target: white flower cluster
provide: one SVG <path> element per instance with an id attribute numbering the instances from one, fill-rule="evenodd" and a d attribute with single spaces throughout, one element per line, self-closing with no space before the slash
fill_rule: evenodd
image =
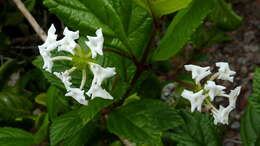
<path id="1" fill-rule="evenodd" d="M 105 89 L 103 89 L 101 85 L 104 80 L 113 76 L 116 74 L 115 69 L 116 68 L 108 67 L 105 68 L 93 62 L 88 62 L 87 64 L 94 75 L 90 89 L 85 93 L 83 89 L 86 81 L 86 70 L 82 68 L 82 78 L 80 88 L 76 88 L 72 87 L 71 78 L 71 73 L 79 68 L 73 67 L 70 69 L 63 72 L 53 72 L 53 74 L 57 76 L 62 82 L 66 88 L 67 92 L 64 96 L 70 96 L 74 98 L 78 102 L 81 104 L 86 105 L 88 104 L 88 100 L 86 100 L 85 95 L 86 94 L 92 99 L 96 97 L 100 97 L 106 99 L 114 99 Z M 64 37 L 60 40 L 57 41 L 57 35 L 55 34 L 56 30 L 52 24 L 48 31 L 48 35 L 45 43 L 39 46 L 39 52 L 42 57 L 44 62 L 43 69 L 51 73 L 53 67 L 54 61 L 59 60 L 65 60 L 72 61 L 72 57 L 66 56 L 52 56 L 51 52 L 56 49 L 59 51 L 63 51 L 69 53 L 73 56 L 77 56 L 75 49 L 79 45 L 75 42 L 79 37 L 79 31 L 74 31 L 76 32 L 71 31 L 66 27 L 63 33 Z M 102 52 L 104 40 L 101 28 L 96 31 L 96 36 L 87 36 L 88 40 L 84 43 L 90 48 L 92 59 L 94 59 L 98 54 L 103 56 L 103 50 Z"/>
<path id="2" fill-rule="evenodd" d="M 198 89 L 195 93 L 191 91 L 185 89 L 182 93 L 181 96 L 186 99 L 190 101 L 191 105 L 191 111 L 194 112 L 196 108 L 199 111 L 201 111 L 202 104 L 204 103 L 210 108 L 214 118 L 214 124 L 220 123 L 224 124 L 228 124 L 228 120 L 229 114 L 236 106 L 236 101 L 241 89 L 241 86 L 237 87 L 233 90 L 231 90 L 229 94 L 225 93 L 225 91 L 226 87 L 219 85 L 215 85 L 217 84 L 213 81 L 216 79 L 224 80 L 228 81 L 233 82 L 233 77 L 237 73 L 229 69 L 229 64 L 225 62 L 217 62 L 216 65 L 218 68 L 218 72 L 212 75 L 209 80 L 208 79 L 202 87 L 200 81 L 211 74 L 210 67 L 202 67 L 194 65 L 185 65 L 185 70 L 193 72 L 192 73 L 192 79 L 194 79 Z M 211 101 L 213 101 L 216 96 L 222 96 L 228 98 L 230 104 L 226 107 L 224 107 L 220 105 L 219 109 L 215 108 Z"/>

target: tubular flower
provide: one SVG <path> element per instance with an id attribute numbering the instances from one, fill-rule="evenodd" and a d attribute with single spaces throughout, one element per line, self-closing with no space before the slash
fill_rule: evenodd
<path id="1" fill-rule="evenodd" d="M 96 37 L 91 36 L 87 36 L 87 37 L 89 41 L 85 41 L 86 45 L 90 48 L 92 56 L 92 58 L 94 58 L 98 55 L 96 54 L 103 55 L 103 51 L 102 51 L 104 40 L 102 32 L 102 29 L 98 29 L 96 32 L 97 37 L 96 35 Z"/>
<path id="2" fill-rule="evenodd" d="M 233 90 L 231 90 L 229 94 L 226 94 L 224 90 L 227 88 L 225 86 L 217 85 L 216 84 L 214 80 L 216 79 L 227 80 L 233 82 L 234 75 L 237 73 L 229 69 L 229 64 L 224 62 L 219 62 L 215 65 L 220 68 L 219 69 L 217 73 L 213 74 L 205 83 L 201 85 L 200 81 L 211 73 L 209 69 L 211 68 L 207 67 L 201 67 L 193 65 L 185 65 L 185 69 L 192 72 L 192 78 L 196 81 L 196 85 L 197 84 L 195 88 L 198 92 L 194 93 L 193 91 L 186 90 L 186 89 L 182 92 L 181 96 L 191 102 L 191 109 L 192 113 L 196 108 L 199 112 L 200 111 L 203 104 L 212 112 L 214 119 L 214 124 L 220 123 L 224 124 L 228 124 L 228 120 L 229 114 L 236 106 L 236 100 L 240 93 L 241 87 L 237 87 Z M 211 102 L 218 96 L 220 96 L 228 98 L 230 104 L 226 107 L 224 107 L 220 105 L 218 110 Z"/>
<path id="3" fill-rule="evenodd" d="M 217 61 L 216 66 L 219 67 L 218 73 L 219 73 L 218 79 L 225 80 L 232 82 L 233 82 L 233 78 L 234 78 L 233 76 L 237 73 L 235 72 L 231 70 L 230 71 L 229 64 L 225 62 L 218 62 Z"/>
<path id="4" fill-rule="evenodd" d="M 92 99 L 96 97 L 102 97 L 106 99 L 113 99 L 113 97 L 105 90 L 101 87 L 102 81 L 113 76 L 116 74 L 115 69 L 110 67 L 104 68 L 99 65 L 94 63 L 90 63 L 90 69 L 94 75 L 91 86 L 88 92 L 87 91 L 87 95 L 91 97 Z"/>
<path id="5" fill-rule="evenodd" d="M 184 66 L 186 71 L 191 71 L 192 73 L 192 79 L 194 79 L 197 85 L 198 84 L 199 84 L 201 80 L 205 78 L 206 77 L 211 74 L 210 67 L 202 67 L 194 65 L 186 65 Z"/>
<path id="6" fill-rule="evenodd" d="M 55 34 L 56 30 L 56 29 L 53 24 L 52 24 L 48 31 L 48 35 L 45 42 L 40 46 L 38 47 L 42 47 L 40 48 L 47 50 L 49 52 L 55 49 L 56 49 L 56 48 L 58 45 L 57 39 L 57 35 Z"/>
<path id="7" fill-rule="evenodd" d="M 227 106 L 225 109 L 224 107 L 220 105 L 219 110 L 212 110 L 213 115 L 214 119 L 214 124 L 220 123 L 224 124 L 228 124 L 229 114 L 234 108 L 230 107 L 232 106 Z"/>
<path id="8" fill-rule="evenodd" d="M 233 106 L 235 109 L 236 105 L 236 102 L 237 98 L 240 93 L 241 89 L 240 85 L 239 87 L 236 87 L 233 91 L 232 89 L 229 95 L 229 105 Z"/>
<path id="9" fill-rule="evenodd" d="M 104 89 L 102 87 L 95 84 L 92 84 L 92 85 L 86 94 L 93 99 L 97 97 L 101 97 L 105 99 L 113 99 L 113 97 Z"/>
<path id="10" fill-rule="evenodd" d="M 188 90 L 184 90 L 181 95 L 181 96 L 190 101 L 191 105 L 191 112 L 194 112 L 196 108 L 199 111 L 201 111 L 201 107 L 204 100 L 207 96 L 205 95 L 203 95 L 203 90 L 198 91 L 200 92 L 193 93 L 193 92 Z"/>
<path id="11" fill-rule="evenodd" d="M 210 98 L 211 101 L 213 101 L 215 97 L 216 96 L 220 96 L 226 93 L 222 90 L 226 89 L 226 87 L 220 85 L 216 85 L 214 81 L 207 81 L 207 83 L 204 88 L 205 90 L 209 92 L 208 94 Z"/>
<path id="12" fill-rule="evenodd" d="M 39 50 L 40 54 L 43 58 L 43 64 L 44 62 L 43 66 L 43 70 L 44 69 L 49 72 L 51 73 L 52 72 L 53 62 L 51 57 L 51 53 L 46 49 L 41 46 L 39 46 Z"/>
<path id="13" fill-rule="evenodd" d="M 64 95 L 66 96 L 70 96 L 74 98 L 75 100 L 81 104 L 86 105 L 88 104 L 88 102 L 85 98 L 84 94 L 84 90 L 82 90 L 78 88 L 70 88 L 66 94 Z"/>
<path id="14" fill-rule="evenodd" d="M 99 64 L 91 63 L 90 64 L 90 69 L 94 75 L 94 80 L 93 78 L 92 84 L 95 84 L 99 86 L 102 84 L 103 80 L 104 80 L 113 76 L 116 74 L 115 69 L 115 68 L 108 67 L 106 68 L 101 67 Z"/>
<path id="15" fill-rule="evenodd" d="M 81 66 L 77 67 L 74 66 L 70 69 L 63 72 L 53 72 L 54 75 L 61 80 L 64 85 L 67 92 L 64 96 L 70 96 L 78 102 L 83 105 L 87 105 L 88 101 L 85 96 L 85 94 L 91 99 L 98 97 L 106 99 L 114 99 L 106 90 L 101 87 L 102 83 L 104 80 L 113 76 L 116 74 L 114 67 L 103 67 L 98 64 L 94 63 L 94 61 L 90 58 L 90 54 L 85 55 L 81 53 L 85 51 L 79 50 L 80 54 L 74 50 L 76 49 L 83 49 L 74 41 L 79 38 L 79 31 L 71 31 L 66 27 L 63 32 L 64 38 L 58 41 L 57 40 L 57 35 L 55 34 L 56 28 L 52 24 L 49 30 L 47 38 L 43 45 L 40 45 L 39 48 L 40 55 L 42 56 L 44 64 L 43 65 L 43 69 L 51 73 L 52 73 L 53 63 L 58 60 L 74 61 L 83 60 L 87 60 L 83 65 L 81 61 L 80 63 Z M 104 40 L 101 28 L 96 31 L 96 37 L 92 37 L 88 36 L 89 41 L 85 42 L 89 46 L 92 58 L 94 58 L 98 55 L 96 54 L 103 55 L 102 49 Z M 80 70 L 82 74 L 81 84 L 79 88 L 71 87 L 73 86 L 71 80 L 73 80 L 70 74 L 76 70 Z M 85 93 L 84 89 L 85 84 L 87 75 L 86 71 L 88 66 L 94 75 L 90 89 Z M 67 52 L 75 56 L 77 60 L 73 60 L 72 57 L 66 56 L 52 56 L 51 51 L 55 50 L 56 48 L 58 52 L 63 51 Z"/>
<path id="16" fill-rule="evenodd" d="M 79 38 L 79 31 L 74 32 L 69 30 L 67 27 L 64 30 L 63 35 L 64 33 L 64 38 L 58 42 L 59 44 L 58 51 L 63 51 L 73 54 L 71 55 L 75 55 L 75 53 L 74 49 L 77 45 L 78 44 L 74 41 Z"/>
<path id="17" fill-rule="evenodd" d="M 70 82 L 71 78 L 70 74 L 68 70 L 64 71 L 66 72 L 59 72 L 61 73 L 57 72 L 54 72 L 54 76 L 55 74 L 63 83 L 66 89 L 69 90 L 71 87 L 72 83 Z"/>

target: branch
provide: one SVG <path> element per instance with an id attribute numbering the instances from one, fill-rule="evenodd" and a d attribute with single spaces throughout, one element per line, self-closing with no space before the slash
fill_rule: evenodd
<path id="1" fill-rule="evenodd" d="M 13 0 L 13 1 L 21 12 L 25 17 L 31 25 L 39 37 L 44 41 L 45 41 L 47 37 L 45 32 L 43 30 L 39 25 L 37 22 L 25 6 L 22 2 L 21 0 Z"/>

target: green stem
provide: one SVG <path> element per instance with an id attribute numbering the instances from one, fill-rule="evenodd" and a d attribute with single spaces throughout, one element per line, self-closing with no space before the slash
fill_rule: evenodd
<path id="1" fill-rule="evenodd" d="M 67 60 L 72 61 L 72 58 L 67 56 L 56 56 L 52 58 L 52 61 L 63 60 Z"/>
<path id="2" fill-rule="evenodd" d="M 209 101 L 208 97 L 204 100 L 206 105 L 216 111 L 217 111 L 217 108 Z"/>
<path id="3" fill-rule="evenodd" d="M 86 69 L 83 69 L 82 72 L 82 78 L 80 88 L 81 91 L 83 89 L 86 82 Z"/>

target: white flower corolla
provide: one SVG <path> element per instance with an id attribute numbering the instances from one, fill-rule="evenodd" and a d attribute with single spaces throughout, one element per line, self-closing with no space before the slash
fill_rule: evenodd
<path id="1" fill-rule="evenodd" d="M 57 35 L 55 34 L 56 30 L 53 24 L 52 24 L 48 31 L 48 34 L 46 39 L 44 43 L 44 44 L 41 45 L 42 50 L 43 48 L 50 52 L 51 51 L 57 48 L 58 44 L 57 39 Z M 39 47 L 40 49 L 40 46 Z"/>
<path id="2" fill-rule="evenodd" d="M 75 55 L 74 47 L 75 49 L 77 45 L 78 44 L 74 41 L 79 38 L 79 31 L 74 32 L 69 30 L 67 27 L 64 30 L 63 35 L 64 33 L 64 38 L 59 41 L 58 42 L 59 46 L 58 47 L 58 51 L 63 51 L 73 54 L 71 55 Z"/>
<path id="3" fill-rule="evenodd" d="M 103 98 L 106 99 L 113 99 L 113 97 L 104 89 L 100 86 L 95 84 L 92 84 L 91 88 L 90 88 L 86 94 L 92 99 L 96 98 L 97 97 Z"/>
<path id="4" fill-rule="evenodd" d="M 226 87 L 220 85 L 216 85 L 214 81 L 207 81 L 206 86 L 205 84 L 204 90 L 208 91 L 208 94 L 212 102 L 214 100 L 215 96 L 220 96 L 226 93 L 222 90 L 226 89 Z"/>
<path id="5" fill-rule="evenodd" d="M 103 81 L 104 80 L 113 76 L 116 74 L 114 66 L 112 69 L 112 67 L 108 67 L 104 68 L 98 64 L 93 63 L 89 63 L 90 67 L 90 69 L 94 75 L 94 79 L 93 77 L 92 83 L 93 85 L 95 84 L 99 86 L 101 86 L 101 85 Z"/>
<path id="6" fill-rule="evenodd" d="M 216 125 L 217 123 L 228 124 L 229 114 L 234 108 L 230 106 L 224 107 L 220 105 L 219 110 L 217 110 L 213 109 L 212 112 L 214 119 L 214 124 Z"/>
<path id="7" fill-rule="evenodd" d="M 194 79 L 197 85 L 198 84 L 199 84 L 201 80 L 205 78 L 207 76 L 211 74 L 210 67 L 202 67 L 194 65 L 186 65 L 184 66 L 186 71 L 191 71 L 192 73 L 192 79 Z"/>
<path id="8" fill-rule="evenodd" d="M 184 90 L 181 95 L 181 96 L 190 101 L 191 105 L 191 112 L 194 112 L 196 108 L 199 111 L 201 111 L 201 107 L 204 100 L 207 96 L 208 95 L 203 95 L 203 90 L 197 91 L 199 92 L 193 93 L 193 92 L 188 90 Z"/>
<path id="9" fill-rule="evenodd" d="M 72 39 L 75 40 L 79 38 L 79 31 L 75 31 L 74 33 L 74 31 L 70 31 L 66 26 L 63 33 L 64 36 Z"/>
<path id="10" fill-rule="evenodd" d="M 55 34 L 56 30 L 53 24 L 52 24 L 48 31 L 48 35 L 43 45 L 38 46 L 41 57 L 42 55 L 43 61 L 44 62 L 43 69 L 44 69 L 49 72 L 52 72 L 53 62 L 51 58 L 51 51 L 57 48 L 58 45 L 57 40 L 57 35 Z"/>
<path id="11" fill-rule="evenodd" d="M 92 58 L 94 58 L 98 55 L 96 54 L 103 55 L 103 50 L 102 52 L 104 40 L 102 32 L 102 29 L 101 28 L 97 30 L 96 33 L 97 36 L 95 37 L 91 36 L 87 36 L 88 40 L 89 41 L 85 41 L 86 45 L 90 48 L 92 56 Z"/>
<path id="12" fill-rule="evenodd" d="M 237 87 L 233 90 L 231 90 L 229 94 L 229 99 L 228 97 L 229 101 L 229 106 L 231 106 L 235 108 L 236 106 L 236 102 L 237 98 L 240 93 L 241 89 L 240 85 L 239 87 Z"/>
<path id="13" fill-rule="evenodd" d="M 43 69 L 51 73 L 52 72 L 53 62 L 51 57 L 51 53 L 47 50 L 41 46 L 39 46 L 39 50 L 40 54 L 41 55 L 43 59 L 43 64 L 44 62 L 43 67 Z"/>
<path id="14" fill-rule="evenodd" d="M 91 97 L 92 99 L 96 97 L 100 97 L 106 99 L 113 99 L 113 98 L 106 90 L 101 87 L 101 85 L 104 80 L 113 76 L 116 74 L 115 69 L 115 68 L 108 67 L 104 68 L 98 64 L 93 63 L 89 63 L 90 67 L 90 69 L 94 75 L 91 86 L 88 92 L 87 91 L 87 95 Z"/>
<path id="15" fill-rule="evenodd" d="M 80 90 L 79 88 L 71 88 L 67 91 L 69 92 L 64 95 L 66 96 L 70 96 L 74 98 L 75 100 L 81 104 L 86 105 L 88 104 L 88 102 L 85 98 L 84 94 L 84 90 Z"/>
<path id="16" fill-rule="evenodd" d="M 58 73 L 59 72 L 54 72 L 54 76 L 55 75 L 61 80 L 65 87 L 67 91 L 71 88 L 72 83 L 70 82 L 71 78 L 70 73 L 67 69 L 66 71 Z"/>
<path id="17" fill-rule="evenodd" d="M 225 62 L 218 62 L 217 61 L 216 66 L 219 67 L 218 73 L 219 75 L 218 74 L 218 79 L 225 80 L 232 82 L 233 82 L 234 74 L 235 76 L 236 72 L 231 70 L 230 71 L 229 64 Z"/>

